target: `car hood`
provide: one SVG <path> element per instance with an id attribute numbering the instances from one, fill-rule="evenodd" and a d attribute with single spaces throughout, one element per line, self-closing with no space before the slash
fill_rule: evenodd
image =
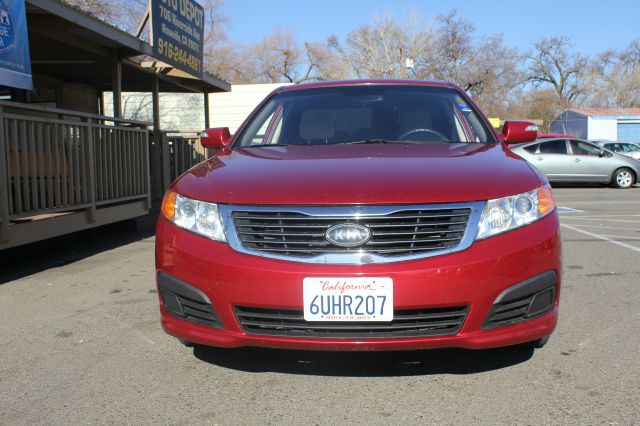
<path id="1" fill-rule="evenodd" d="M 540 185 L 543 178 L 532 170 L 524 160 L 499 144 L 459 143 L 425 143 L 421 144 L 378 144 L 311 146 L 277 146 L 227 150 L 187 171 L 173 185 L 173 190 L 186 196 L 205 201 L 234 204 L 293 204 L 298 205 L 435 203 L 476 201 L 511 195 L 530 190 Z"/>

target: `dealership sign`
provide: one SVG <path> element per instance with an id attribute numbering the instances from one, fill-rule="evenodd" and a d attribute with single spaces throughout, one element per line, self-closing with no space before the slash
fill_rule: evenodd
<path id="1" fill-rule="evenodd" d="M 151 18 L 151 36 L 154 57 L 173 66 L 198 77 L 202 77 L 203 65 L 204 10 L 195 0 L 151 0 L 150 6 Z"/>
<path id="2" fill-rule="evenodd" d="M 25 5 L 25 0 L 0 0 L 0 85 L 30 90 L 33 89 L 29 51 Z"/>

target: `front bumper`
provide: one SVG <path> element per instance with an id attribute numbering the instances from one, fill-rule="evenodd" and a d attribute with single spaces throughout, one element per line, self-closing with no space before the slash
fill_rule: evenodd
<path id="1" fill-rule="evenodd" d="M 561 275 L 561 253 L 558 217 L 553 214 L 533 224 L 495 237 L 476 242 L 466 250 L 434 257 L 395 263 L 360 265 L 328 265 L 308 264 L 263 258 L 236 252 L 225 244 L 212 241 L 177 228 L 161 217 L 157 224 L 156 261 L 158 273 L 165 274 L 194 287 L 205 295 L 213 307 L 217 323 L 213 326 L 186 320 L 171 313 L 160 297 L 162 325 L 167 333 L 185 341 L 207 345 L 223 347 L 258 346 L 298 349 L 339 350 L 392 350 L 446 347 L 487 348 L 512 345 L 535 340 L 550 335 L 557 323 Z M 323 338 L 259 335 L 245 332 L 236 318 L 234 306 L 277 309 L 302 309 L 302 279 L 313 276 L 342 276 L 392 277 L 394 284 L 394 305 L 395 310 L 468 306 L 468 312 L 461 328 L 455 334 L 435 336 L 363 338 Z M 487 327 L 486 320 L 492 309 L 508 289 L 527 280 L 551 271 L 557 276 L 550 308 L 545 313 L 519 323 Z"/>

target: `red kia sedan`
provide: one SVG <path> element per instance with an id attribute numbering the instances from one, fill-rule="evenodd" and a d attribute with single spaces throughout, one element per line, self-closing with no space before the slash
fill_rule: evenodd
<path id="1" fill-rule="evenodd" d="M 202 134 L 203 146 L 221 148 L 215 156 L 180 175 L 165 195 L 157 228 L 156 257 L 161 319 L 164 330 L 184 342 L 221 347 L 255 346 L 323 350 L 397 350 L 445 347 L 486 348 L 520 344 L 542 346 L 556 327 L 561 276 L 561 247 L 558 218 L 552 193 L 545 176 L 505 147 L 505 142 L 535 141 L 538 129 L 528 122 L 507 122 L 499 136 L 471 99 L 454 84 L 412 81 L 367 80 L 289 86 L 275 90 L 253 112 L 232 137 L 227 128 L 209 129 Z"/>

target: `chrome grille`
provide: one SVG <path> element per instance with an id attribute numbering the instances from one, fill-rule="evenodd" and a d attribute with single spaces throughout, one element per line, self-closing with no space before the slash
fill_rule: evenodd
<path id="1" fill-rule="evenodd" d="M 462 249 L 468 247 L 475 236 L 475 226 L 482 208 L 482 203 L 467 203 L 452 205 L 388 206 L 323 207 L 262 207 L 228 206 L 227 219 L 232 222 L 234 234 L 230 242 L 237 241 L 237 250 L 265 256 L 297 260 L 317 259 L 319 263 L 374 263 L 380 261 L 394 261 L 408 258 L 429 256 Z M 347 223 L 359 224 L 368 227 L 371 232 L 371 238 L 361 246 L 349 248 L 331 244 L 326 238 L 326 231 L 332 226 Z M 348 261 L 349 255 L 362 261 Z M 474 232 L 468 232 L 471 226 Z"/>

